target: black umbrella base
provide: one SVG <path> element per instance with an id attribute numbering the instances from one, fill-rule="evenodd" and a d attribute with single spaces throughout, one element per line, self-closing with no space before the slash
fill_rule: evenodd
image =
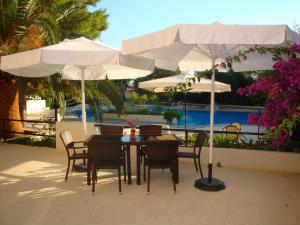
<path id="1" fill-rule="evenodd" d="M 203 178 L 195 181 L 195 185 L 194 186 L 199 189 L 205 191 L 209 191 L 213 192 L 218 191 L 225 189 L 225 185 L 224 182 L 218 179 L 214 178 L 211 179 L 211 182 L 208 181 L 208 178 Z"/>

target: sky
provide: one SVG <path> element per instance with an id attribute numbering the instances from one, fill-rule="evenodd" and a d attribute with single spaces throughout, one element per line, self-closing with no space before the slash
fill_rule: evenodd
<path id="1" fill-rule="evenodd" d="M 105 8 L 109 14 L 109 28 L 101 33 L 100 39 L 105 43 L 113 47 L 120 48 L 122 40 L 131 38 L 159 30 L 175 24 L 183 24 L 187 23 L 194 24 L 210 24 L 216 21 L 226 24 L 288 24 L 293 30 L 296 24 L 300 25 L 300 0 L 209 0 L 120 0 L 102 0 L 95 8 Z"/>

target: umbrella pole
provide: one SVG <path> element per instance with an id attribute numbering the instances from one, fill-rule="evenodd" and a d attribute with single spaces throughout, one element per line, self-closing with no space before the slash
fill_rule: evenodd
<path id="1" fill-rule="evenodd" d="M 213 141 L 214 127 L 214 118 L 215 88 L 215 58 L 213 58 L 212 61 L 212 68 L 211 87 L 211 91 L 210 112 L 210 128 L 209 149 L 209 156 L 208 173 L 208 177 L 206 178 L 202 178 L 195 181 L 195 187 L 202 190 L 207 191 L 217 191 L 225 189 L 225 185 L 224 182 L 218 179 L 214 178 L 212 178 L 212 170 L 213 166 L 212 161 Z"/>
<path id="2" fill-rule="evenodd" d="M 87 132 L 86 119 L 86 115 L 85 98 L 85 77 L 84 68 L 80 68 L 81 70 L 81 86 L 82 102 L 82 117 L 83 139 L 85 141 L 87 136 Z"/>
<path id="3" fill-rule="evenodd" d="M 185 143 L 187 147 L 188 144 L 188 139 L 187 124 L 187 93 L 185 90 L 184 95 L 184 99 L 185 113 Z"/>

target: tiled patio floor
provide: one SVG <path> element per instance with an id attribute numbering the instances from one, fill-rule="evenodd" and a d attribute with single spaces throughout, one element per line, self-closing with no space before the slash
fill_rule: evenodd
<path id="1" fill-rule="evenodd" d="M 121 224 L 126 225 L 140 225 L 144 224 L 159 225 L 166 225 L 170 224 L 187 225 L 191 224 L 198 225 L 292 225 L 300 224 L 300 175 L 292 174 L 284 174 L 228 168 L 215 168 L 214 175 L 226 182 L 226 190 L 214 193 L 200 191 L 193 187 L 194 180 L 198 178 L 192 163 L 180 163 L 180 182 L 177 187 L 177 195 L 173 194 L 169 171 L 158 170 L 153 172 L 150 196 L 146 192 L 146 184 L 140 185 L 142 186 L 122 184 L 123 191 L 122 195 L 118 195 L 116 175 L 111 171 L 102 174 L 98 182 L 95 195 L 91 194 L 91 187 L 86 185 L 86 174 L 73 173 L 65 183 L 64 179 L 66 162 L 66 156 L 64 151 L 54 149 L 12 145 L 0 143 L 0 225 L 94 225 L 98 224 L 109 225 Z"/>

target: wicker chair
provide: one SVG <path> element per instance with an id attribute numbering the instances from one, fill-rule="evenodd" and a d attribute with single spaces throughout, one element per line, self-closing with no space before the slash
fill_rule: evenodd
<path id="1" fill-rule="evenodd" d="M 176 192 L 176 178 L 179 174 L 176 174 L 177 170 L 177 162 L 178 164 L 177 155 L 179 143 L 178 141 L 170 140 L 163 140 L 157 141 L 159 140 L 155 141 L 151 141 L 146 144 L 147 145 L 147 149 L 145 159 L 145 163 L 147 170 L 147 191 L 149 194 L 150 190 L 150 170 L 153 169 L 162 169 L 169 168 L 172 174 L 173 188 L 175 194 Z"/>
<path id="2" fill-rule="evenodd" d="M 111 125 L 100 125 L 100 134 L 103 135 L 123 135 L 123 126 Z"/>
<path id="3" fill-rule="evenodd" d="M 78 159 L 82 159 L 84 165 L 86 164 L 86 160 L 87 156 L 86 153 L 87 147 L 85 142 L 83 141 L 79 141 L 75 142 L 70 131 L 62 131 L 60 134 L 61 139 L 65 147 L 67 153 L 68 159 L 68 163 L 65 179 L 66 181 L 68 178 L 68 177 L 70 166 L 71 159 L 73 162 L 72 167 L 72 171 L 74 171 L 74 169 L 75 161 Z M 81 150 L 81 152 L 77 152 L 77 150 Z"/>
<path id="4" fill-rule="evenodd" d="M 187 152 L 179 151 L 177 154 L 178 157 L 181 158 L 190 158 L 194 159 L 194 161 L 195 167 L 197 172 L 200 171 L 201 176 L 203 179 L 203 172 L 202 172 L 200 156 L 201 154 L 202 146 L 207 136 L 207 135 L 204 131 L 200 131 L 197 133 L 197 137 L 193 148 L 193 152 Z M 198 160 L 198 164 L 197 166 L 197 162 Z M 198 169 L 199 166 L 199 170 Z"/>
<path id="5" fill-rule="evenodd" d="M 99 142 L 93 144 L 89 144 L 89 149 L 88 153 L 91 160 L 92 176 L 92 191 L 94 194 L 95 190 L 95 183 L 97 180 L 97 172 L 101 169 L 117 169 L 118 171 L 119 192 L 121 193 L 121 166 L 125 166 L 125 159 L 122 155 L 122 143 L 121 141 L 111 140 L 103 140 L 101 141 L 97 141 Z M 126 176 L 125 170 L 124 171 L 124 180 Z"/>
<path id="6" fill-rule="evenodd" d="M 160 125 L 142 125 L 140 126 L 139 127 L 139 133 L 140 135 L 149 136 L 161 136 L 162 134 L 162 126 Z M 142 164 L 145 157 L 146 147 L 147 146 L 143 145 L 141 146 L 140 147 L 140 163 Z"/>

